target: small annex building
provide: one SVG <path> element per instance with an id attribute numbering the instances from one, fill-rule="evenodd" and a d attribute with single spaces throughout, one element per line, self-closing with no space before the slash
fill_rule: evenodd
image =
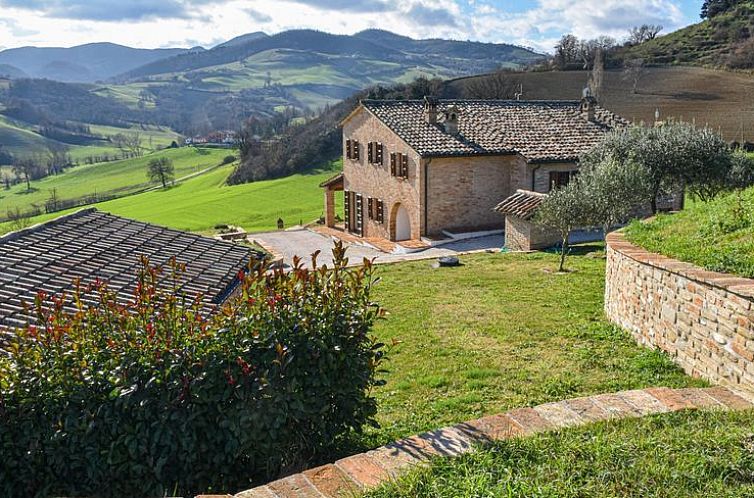
<path id="1" fill-rule="evenodd" d="M 28 306 L 33 304 L 38 292 L 56 296 L 73 292 L 76 280 L 84 286 L 98 281 L 107 282 L 109 290 L 115 292 L 118 301 L 124 303 L 132 299 L 138 280 L 138 274 L 143 256 L 148 257 L 151 266 L 165 265 L 174 257 L 178 263 L 185 265 L 185 271 L 178 280 L 176 292 L 192 301 L 199 299 L 205 312 L 209 314 L 232 295 L 239 283 L 239 273 L 263 255 L 248 247 L 116 216 L 90 208 L 5 235 L 0 237 L 0 330 L 23 326 L 36 320 L 27 311 Z M 83 295 L 84 304 L 97 304 L 95 295 Z M 173 281 L 165 283 L 173 289 Z"/>
<path id="2" fill-rule="evenodd" d="M 437 237 L 452 232 L 476 232 L 505 229 L 504 217 L 493 209 L 521 189 L 542 194 L 566 184 L 578 170 L 579 157 L 590 150 L 611 130 L 629 124 L 625 120 L 600 106 L 586 91 L 583 99 L 570 101 L 465 100 L 440 100 L 428 97 L 423 100 L 364 100 L 342 123 L 343 173 L 322 184 L 325 194 L 325 224 L 335 226 L 334 192 L 342 190 L 344 194 L 344 230 L 357 236 L 398 241 Z"/>
<path id="3" fill-rule="evenodd" d="M 505 248 L 514 251 L 533 251 L 548 248 L 559 242 L 559 234 L 535 224 L 533 220 L 538 208 L 547 197 L 547 194 L 523 190 L 518 191 L 497 205 L 494 210 L 505 217 Z"/>

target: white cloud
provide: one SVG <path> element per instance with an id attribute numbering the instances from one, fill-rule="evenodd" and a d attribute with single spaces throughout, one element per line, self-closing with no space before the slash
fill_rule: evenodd
<path id="1" fill-rule="evenodd" d="M 87 11 L 84 19 L 57 19 L 51 13 L 23 7 L 8 7 L 8 0 L 1 0 L 2 10 L 0 44 L 6 46 L 36 45 L 43 46 L 67 46 L 98 41 L 106 41 L 140 47 L 163 47 L 170 40 L 182 40 L 182 46 L 208 45 L 259 29 L 272 34 L 286 29 L 313 28 L 340 34 L 350 34 L 367 28 L 378 28 L 417 38 L 436 37 L 515 43 L 549 51 L 562 34 L 570 32 L 582 37 L 593 37 L 604 34 L 622 38 L 629 27 L 646 22 L 664 24 L 666 31 L 682 26 L 684 18 L 675 0 L 537 0 L 530 9 L 517 12 L 506 12 L 499 1 L 439 0 L 334 0 L 349 5 L 350 9 L 334 9 L 331 2 L 323 0 L 171 0 L 168 4 L 181 4 L 188 10 L 180 15 L 161 18 L 133 18 L 129 21 L 93 20 L 102 10 Z M 69 0 L 53 0 L 59 11 Z M 71 0 L 71 4 L 83 8 L 82 0 Z M 100 9 L 108 0 L 94 0 Z M 32 0 L 28 5 L 41 4 L 42 0 Z M 18 6 L 22 0 L 9 0 Z"/>
<path id="2" fill-rule="evenodd" d="M 602 35 L 612 36 L 620 40 L 625 37 L 629 28 L 645 23 L 664 25 L 666 32 L 682 27 L 686 19 L 676 2 L 665 0 L 634 0 L 630 2 L 623 0 L 539 0 L 536 8 L 520 13 L 508 14 L 497 9 L 489 10 L 475 17 L 474 22 L 474 32 L 481 38 L 499 42 L 501 38 L 523 45 L 533 46 L 543 51 L 550 51 L 562 34 L 571 33 L 583 38 L 592 38 Z"/>

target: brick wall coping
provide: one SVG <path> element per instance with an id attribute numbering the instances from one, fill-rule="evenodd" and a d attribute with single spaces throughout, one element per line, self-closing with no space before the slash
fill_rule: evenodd
<path id="1" fill-rule="evenodd" d="M 457 456 L 474 450 L 477 446 L 500 440 L 608 420 L 643 416 L 688 409 L 746 410 L 754 408 L 754 395 L 725 387 L 672 389 L 663 387 L 596 395 L 543 404 L 530 408 L 520 408 L 501 414 L 488 416 L 406 438 L 367 452 L 355 455 L 233 495 L 205 495 L 198 498 L 338 498 L 354 496 L 392 480 L 414 467 L 427 464 L 431 458 Z"/>
<path id="2" fill-rule="evenodd" d="M 730 274 L 706 270 L 698 266 L 656 253 L 651 252 L 628 241 L 622 231 L 615 231 L 607 235 L 606 241 L 609 248 L 637 262 L 660 269 L 676 275 L 726 291 L 749 300 L 754 299 L 754 279 L 739 277 Z"/>

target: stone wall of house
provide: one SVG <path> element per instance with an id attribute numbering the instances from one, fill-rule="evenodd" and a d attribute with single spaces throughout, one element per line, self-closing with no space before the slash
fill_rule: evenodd
<path id="1" fill-rule="evenodd" d="M 438 234 L 445 230 L 471 231 L 504 228 L 504 219 L 500 214 L 493 211 L 494 206 L 513 193 L 511 186 L 511 173 L 516 160 L 516 156 L 478 156 L 476 157 L 455 157 L 424 159 L 428 164 L 427 199 L 428 233 L 432 235 Z"/>
<path id="2" fill-rule="evenodd" d="M 511 178 L 511 183 L 514 191 L 518 189 L 528 190 L 546 194 L 550 191 L 549 178 L 550 172 L 557 171 L 575 171 L 579 169 L 579 165 L 573 162 L 553 163 L 541 163 L 529 164 L 522 157 L 518 156 L 515 161 Z"/>
<path id="3" fill-rule="evenodd" d="M 390 238 L 391 217 L 396 213 L 399 204 L 407 209 L 411 225 L 411 239 L 419 239 L 423 229 L 423 218 L 420 207 L 420 200 L 423 194 L 421 163 L 420 157 L 401 139 L 386 126 L 365 109 L 361 109 L 343 125 L 344 190 L 359 193 L 363 196 L 364 237 Z M 393 177 L 390 170 L 390 155 L 394 152 L 408 154 L 408 179 Z M 375 220 L 370 220 L 367 213 L 367 201 L 369 197 L 382 200 L 384 205 L 384 222 L 380 223 Z M 368 142 L 381 142 L 383 146 L 383 165 L 368 164 Z M 360 160 L 351 160 L 346 157 L 346 143 L 347 139 L 358 140 L 360 147 Z"/>
<path id="4" fill-rule="evenodd" d="M 639 343 L 666 351 L 688 373 L 716 383 L 754 390 L 754 280 L 704 270 L 691 264 L 649 252 L 626 241 L 622 233 L 616 232 L 608 236 L 605 308 L 608 317 L 615 323 L 630 331 Z"/>
<path id="5" fill-rule="evenodd" d="M 556 244 L 559 240 L 557 233 L 542 228 L 537 226 L 530 220 L 526 220 L 519 217 L 509 215 L 505 217 L 506 221 L 505 228 L 505 247 L 510 250 L 515 251 L 529 251 L 548 248 Z"/>

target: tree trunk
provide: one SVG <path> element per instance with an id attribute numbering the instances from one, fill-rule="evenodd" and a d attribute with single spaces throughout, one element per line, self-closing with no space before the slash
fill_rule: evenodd
<path id="1" fill-rule="evenodd" d="M 569 244 L 568 243 L 568 234 L 566 234 L 562 241 L 561 247 L 561 251 L 559 267 L 559 272 L 565 272 L 565 262 Z"/>

